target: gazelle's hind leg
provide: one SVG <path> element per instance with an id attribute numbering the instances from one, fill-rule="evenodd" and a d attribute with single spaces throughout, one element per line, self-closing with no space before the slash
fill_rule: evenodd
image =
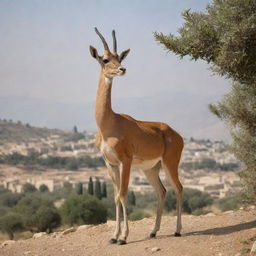
<path id="1" fill-rule="evenodd" d="M 158 197 L 158 202 L 156 218 L 155 225 L 153 229 L 150 234 L 151 239 L 152 238 L 156 236 L 157 231 L 159 231 L 161 223 L 161 219 L 163 210 L 164 203 L 166 195 L 166 190 L 161 181 L 159 177 L 159 172 L 161 165 L 157 164 L 155 167 L 149 170 L 145 170 L 144 173 L 150 184 L 152 185 L 156 192 Z"/>
<path id="2" fill-rule="evenodd" d="M 177 209 L 177 225 L 176 229 L 175 236 L 180 236 L 180 232 L 182 227 L 181 221 L 181 217 L 183 196 L 183 188 L 181 183 L 180 182 L 178 172 L 178 168 L 182 150 L 183 148 L 183 141 L 181 137 L 178 137 L 178 140 L 170 142 L 168 142 L 165 153 L 164 153 L 162 161 L 162 165 L 171 183 L 176 195 L 177 203 L 176 207 Z"/>

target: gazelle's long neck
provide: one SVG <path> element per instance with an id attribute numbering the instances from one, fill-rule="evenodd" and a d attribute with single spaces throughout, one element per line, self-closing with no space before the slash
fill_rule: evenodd
<path id="1" fill-rule="evenodd" d="M 98 128 L 102 131 L 100 132 L 102 132 L 110 126 L 113 121 L 114 113 L 112 109 L 111 102 L 111 96 L 112 82 L 113 78 L 106 78 L 103 74 L 103 72 L 101 72 L 100 77 L 96 100 L 96 108 L 95 115 Z"/>

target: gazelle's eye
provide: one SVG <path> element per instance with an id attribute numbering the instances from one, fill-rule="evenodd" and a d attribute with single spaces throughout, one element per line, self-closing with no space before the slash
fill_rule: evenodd
<path id="1" fill-rule="evenodd" d="M 106 64 L 110 61 L 107 59 L 103 59 L 103 63 Z"/>

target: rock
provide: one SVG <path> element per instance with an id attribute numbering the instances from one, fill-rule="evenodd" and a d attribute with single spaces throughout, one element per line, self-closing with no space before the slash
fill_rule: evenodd
<path id="1" fill-rule="evenodd" d="M 50 235 L 54 238 L 55 238 L 61 235 L 61 232 L 55 232 Z"/>
<path id="2" fill-rule="evenodd" d="M 13 244 L 16 242 L 13 240 L 7 240 L 2 243 L 2 247 Z"/>
<path id="3" fill-rule="evenodd" d="M 47 233 L 45 232 L 41 232 L 39 233 L 35 233 L 33 236 L 34 239 L 41 238 L 43 236 L 47 235 Z"/>
<path id="4" fill-rule="evenodd" d="M 161 249 L 157 247 L 153 247 L 151 250 L 152 252 L 156 252 L 161 250 Z"/>
<path id="5" fill-rule="evenodd" d="M 209 217 L 217 216 L 213 213 L 211 212 L 209 213 L 208 213 L 204 216 L 211 216 Z"/>
<path id="6" fill-rule="evenodd" d="M 252 205 L 247 208 L 250 210 L 254 210 L 256 207 L 255 205 Z"/>
<path id="7" fill-rule="evenodd" d="M 28 255 L 31 254 L 31 251 L 28 251 L 24 252 L 24 255 Z"/>
<path id="8" fill-rule="evenodd" d="M 230 211 L 225 211 L 224 214 L 231 214 L 235 212 L 232 210 L 228 210 Z"/>
<path id="9" fill-rule="evenodd" d="M 115 225 L 115 221 L 107 221 L 107 226 L 112 227 L 116 226 Z"/>
<path id="10" fill-rule="evenodd" d="M 76 229 L 79 230 L 85 230 L 90 228 L 94 225 L 83 225 L 81 226 L 80 226 Z"/>
<path id="11" fill-rule="evenodd" d="M 256 240 L 253 244 L 252 249 L 251 247 L 251 252 L 249 253 L 253 254 L 256 253 Z"/>
<path id="12" fill-rule="evenodd" d="M 76 230 L 76 228 L 72 227 L 70 228 L 69 228 L 65 230 L 60 234 L 65 235 L 66 235 L 72 232 L 75 232 Z"/>

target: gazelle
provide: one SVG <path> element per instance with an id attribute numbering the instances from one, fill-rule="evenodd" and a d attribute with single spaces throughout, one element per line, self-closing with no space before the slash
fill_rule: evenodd
<path id="1" fill-rule="evenodd" d="M 155 225 L 150 234 L 151 238 L 155 237 L 160 228 L 161 218 L 166 194 L 166 190 L 159 177 L 160 168 L 163 167 L 175 190 L 177 201 L 177 224 L 175 236 L 180 236 L 181 227 L 182 194 L 183 189 L 178 176 L 178 167 L 183 147 L 183 140 L 180 135 L 166 124 L 161 122 L 154 122 L 138 121 L 127 115 L 115 113 L 112 109 L 111 104 L 111 93 L 113 78 L 116 76 L 121 76 L 125 74 L 126 70 L 121 64 L 128 54 L 130 50 L 123 51 L 119 56 L 117 52 L 117 43 L 114 30 L 112 33 L 113 41 L 113 52 L 110 51 L 107 42 L 95 27 L 96 34 L 100 37 L 104 47 L 104 53 L 101 57 L 95 48 L 90 45 L 90 54 L 100 63 L 100 76 L 97 94 L 95 115 L 98 128 L 98 132 L 96 138 L 96 145 L 102 153 L 110 176 L 113 182 L 115 193 L 116 217 L 116 225 L 114 233 L 110 243 L 125 244 L 129 233 L 126 206 L 126 201 L 131 168 L 134 167 L 142 170 L 149 182 L 154 188 L 158 197 L 158 202 Z M 121 205 L 122 207 L 124 222 L 121 233 Z"/>

